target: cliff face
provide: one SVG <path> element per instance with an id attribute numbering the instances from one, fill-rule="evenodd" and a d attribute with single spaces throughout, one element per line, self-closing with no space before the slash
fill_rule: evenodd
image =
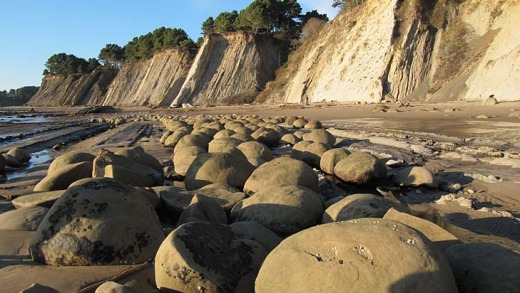
<path id="1" fill-rule="evenodd" d="M 212 35 L 206 38 L 196 57 L 185 81 L 179 93 L 171 105 L 177 106 L 183 103 L 190 103 L 196 105 L 207 105 L 245 103 L 253 101 L 259 91 L 264 88 L 265 84 L 275 78 L 275 70 L 284 62 L 288 43 L 269 36 L 253 35 L 242 33 L 234 33 L 223 35 Z"/>
<path id="2" fill-rule="evenodd" d="M 102 102 L 109 85 L 118 72 L 111 70 L 107 70 L 95 69 L 91 74 L 75 75 L 71 75 L 67 77 L 55 76 L 44 77 L 39 90 L 30 100 L 27 104 L 34 106 L 63 106 L 86 105 L 94 105 Z"/>
<path id="3" fill-rule="evenodd" d="M 185 52 L 175 49 L 165 51 L 155 54 L 151 59 L 130 64 L 125 64 L 121 69 L 117 76 L 110 86 L 105 98 L 102 105 L 125 106 L 169 106 L 178 93 L 187 75 L 191 61 L 190 56 Z"/>
<path id="4" fill-rule="evenodd" d="M 337 101 L 341 102 L 354 101 L 379 102 L 383 99 L 432 101 L 451 100 L 478 100 L 493 95 L 499 100 L 520 100 L 520 32 L 517 28 L 520 23 L 520 5 L 518 0 L 485 1 L 471 0 L 462 1 L 454 0 L 366 0 L 363 4 L 341 13 L 315 36 L 290 56 L 288 64 L 260 96 L 259 101 L 299 103 L 304 102 Z"/>

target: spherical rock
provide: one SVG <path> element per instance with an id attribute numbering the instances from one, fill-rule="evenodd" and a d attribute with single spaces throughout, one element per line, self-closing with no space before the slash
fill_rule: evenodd
<path id="1" fill-rule="evenodd" d="M 13 156 L 7 153 L 2 154 L 2 156 L 3 156 L 7 166 L 15 168 L 19 168 L 22 166 L 21 162 L 20 162 Z"/>
<path id="2" fill-rule="evenodd" d="M 182 128 L 174 132 L 165 139 L 164 144 L 165 147 L 175 148 L 178 143 L 182 138 L 191 133 L 187 130 Z"/>
<path id="3" fill-rule="evenodd" d="M 311 167 L 305 163 L 295 159 L 284 157 L 280 157 L 264 164 L 256 169 L 247 180 L 244 187 L 244 192 L 249 195 L 251 195 L 268 186 L 298 185 L 306 187 L 316 192 L 319 192 L 318 181 L 318 177 Z"/>
<path id="4" fill-rule="evenodd" d="M 34 186 L 34 192 L 47 191 L 64 190 L 68 188 L 70 184 L 76 181 L 84 178 L 88 178 L 92 177 L 93 169 L 93 164 L 90 160 L 77 163 L 60 165 L 62 166 L 54 168 L 53 173 L 50 173 Z"/>
<path id="5" fill-rule="evenodd" d="M 329 150 L 330 146 L 326 144 L 319 142 L 313 142 L 306 147 L 305 150 L 301 156 L 301 160 L 308 164 L 312 167 L 315 168 L 319 168 L 322 154 Z"/>
<path id="6" fill-rule="evenodd" d="M 416 187 L 420 186 L 437 187 L 439 182 L 436 182 L 435 177 L 431 171 L 424 167 L 413 166 L 415 167 L 410 167 L 404 168 L 398 171 L 392 180 L 395 185 L 402 186 L 416 186 Z"/>
<path id="7" fill-rule="evenodd" d="M 268 128 L 264 128 L 262 127 L 257 130 L 251 134 L 251 137 L 260 142 L 270 147 L 274 147 L 278 145 L 281 137 L 281 133 L 273 129 Z"/>
<path id="8" fill-rule="evenodd" d="M 241 152 L 239 155 L 235 153 L 208 153 L 198 155 L 187 170 L 185 180 L 186 188 L 189 190 L 194 190 L 213 183 L 225 183 L 242 190 L 246 181 L 254 170 L 254 167 L 250 164 L 245 156 Z"/>
<path id="9" fill-rule="evenodd" d="M 332 149 L 328 150 L 321 155 L 320 164 L 320 169 L 324 172 L 328 174 L 334 174 L 334 168 L 339 161 L 346 158 L 350 155 L 349 151 L 343 148 L 334 148 L 336 149 Z"/>
<path id="10" fill-rule="evenodd" d="M 196 146 L 201 148 L 205 150 L 208 150 L 208 146 L 211 139 L 208 137 L 204 135 L 198 134 L 192 134 L 194 133 L 183 136 L 180 140 L 179 140 L 175 147 L 174 152 L 175 153 L 180 149 L 186 147 L 192 146 Z"/>
<path id="11" fill-rule="evenodd" d="M 260 190 L 250 197 L 241 201 L 232 209 L 230 217 L 233 222 L 244 221 L 254 221 L 259 223 L 281 236 L 286 236 L 290 235 L 319 223 L 323 210 L 323 204 L 319 194 L 305 187 L 299 186 L 268 186 Z"/>
<path id="12" fill-rule="evenodd" d="M 167 120 L 164 124 L 165 128 L 170 131 L 174 132 L 178 129 L 182 127 L 188 126 L 188 124 L 187 123 L 183 121 L 173 120 Z"/>
<path id="13" fill-rule="evenodd" d="M 492 243 L 470 243 L 466 244 L 453 245 L 444 251 L 450 263 L 460 292 L 517 292 L 520 287 L 520 256 L 519 254 Z"/>
<path id="14" fill-rule="evenodd" d="M 23 164 L 29 162 L 31 158 L 30 154 L 21 148 L 15 147 L 6 153 L 14 157 L 18 162 Z"/>
<path id="15" fill-rule="evenodd" d="M 242 192 L 235 188 L 227 184 L 219 183 L 215 183 L 213 184 L 207 185 L 197 190 L 192 193 L 204 195 L 210 198 L 216 202 L 222 208 L 229 213 L 233 207 L 241 200 L 245 199 L 246 195 Z"/>
<path id="16" fill-rule="evenodd" d="M 316 120 L 312 120 L 305 124 L 304 127 L 306 129 L 322 129 L 323 127 L 320 121 Z"/>
<path id="17" fill-rule="evenodd" d="M 331 147 L 335 146 L 336 139 L 332 134 L 325 130 L 321 129 L 315 129 L 310 132 L 303 135 L 303 140 L 305 140 L 315 142 L 320 142 L 328 145 Z"/>
<path id="18" fill-rule="evenodd" d="M 188 146 L 190 147 L 185 147 L 178 150 L 173 156 L 174 169 L 177 174 L 184 176 L 186 176 L 187 171 L 194 160 L 201 154 L 207 153 L 207 151 L 200 147 L 196 146 Z"/>
<path id="19" fill-rule="evenodd" d="M 155 273 L 157 286 L 161 291 L 176 292 L 233 292 L 240 280 L 245 276 L 258 268 L 267 253 L 258 242 L 246 240 L 227 226 L 208 222 L 192 222 L 180 226 L 167 236 L 159 248 L 155 260 Z"/>
<path id="20" fill-rule="evenodd" d="M 192 199 L 190 204 L 181 214 L 177 224 L 178 226 L 185 223 L 199 221 L 204 221 L 223 224 L 227 224 L 227 216 L 225 212 L 215 200 L 202 194 L 195 194 Z"/>
<path id="21" fill-rule="evenodd" d="M 361 218 L 382 218 L 388 210 L 394 206 L 398 206 L 398 204 L 392 202 L 382 197 L 371 194 L 356 194 L 348 196 L 327 208 L 324 213 L 322 219 L 322 223 L 326 223 L 349 220 Z M 399 207 L 400 210 L 404 210 L 404 207 Z"/>
<path id="22" fill-rule="evenodd" d="M 152 259 L 163 238 L 162 229 L 156 214 L 143 191 L 109 178 L 93 178 L 76 182 L 76 186 L 69 188 L 55 203 L 44 218 L 30 244 L 30 253 L 35 261 L 57 266 L 108 265 L 127 263 L 140 263 Z"/>
<path id="23" fill-rule="evenodd" d="M 369 153 L 361 152 L 354 152 L 346 158 L 338 162 L 334 168 L 334 173 L 337 177 L 346 182 L 363 185 L 369 185 L 385 178 L 386 176 L 386 167 L 383 162 L 373 155 Z"/>
<path id="24" fill-rule="evenodd" d="M 291 133 L 287 133 L 289 134 L 284 134 L 280 139 L 280 143 L 294 145 L 301 141 L 301 139 L 300 139 L 293 134 Z"/>
<path id="25" fill-rule="evenodd" d="M 327 292 L 457 292 L 457 288 L 448 262 L 442 253 L 435 248 L 431 242 L 418 232 L 400 223 L 381 219 L 359 219 L 321 225 L 299 232 L 286 239 L 271 252 L 265 260 L 258 274 L 255 284 L 255 292 L 308 292 L 310 288 L 319 288 Z"/>
<path id="26" fill-rule="evenodd" d="M 288 116 L 285 120 L 285 124 L 288 126 L 293 126 L 294 122 L 299 119 L 298 117 L 294 116 Z"/>
<path id="27" fill-rule="evenodd" d="M 265 145 L 259 142 L 255 141 L 248 142 L 244 142 L 238 145 L 238 149 L 245 155 L 248 160 L 253 166 L 257 167 L 260 166 L 255 163 L 260 162 L 262 164 L 269 161 L 273 160 L 275 158 L 269 148 Z"/>
<path id="28" fill-rule="evenodd" d="M 26 207 L 10 211 L 0 214 L 0 230 L 8 230 L 31 231 L 36 231 L 36 230 L 45 216 L 49 209 L 44 207 L 34 206 Z"/>
<path id="29" fill-rule="evenodd" d="M 221 152 L 224 153 L 229 152 L 233 152 L 242 142 L 241 140 L 234 138 L 230 137 L 226 137 L 224 138 L 213 139 L 209 144 L 208 149 L 209 154 L 210 153 L 217 153 Z"/>
<path id="30" fill-rule="evenodd" d="M 236 133 L 236 132 L 231 130 L 225 129 L 223 129 L 216 133 L 213 138 L 216 139 L 227 137 L 231 137 L 232 135 Z"/>
<path id="31" fill-rule="evenodd" d="M 72 151 L 74 152 L 68 152 L 61 155 L 57 157 L 53 160 L 49 166 L 48 170 L 48 174 L 52 173 L 56 170 L 62 167 L 63 165 L 72 164 L 83 162 L 91 162 L 95 159 L 95 155 L 89 153 L 81 152 L 76 152 Z"/>
<path id="32" fill-rule="evenodd" d="M 299 129 L 304 127 L 308 122 L 307 120 L 303 118 L 300 118 L 296 120 L 293 123 L 293 127 Z"/>
<path id="33" fill-rule="evenodd" d="M 307 141 L 303 140 L 305 141 L 301 141 L 295 144 L 291 150 L 291 158 L 297 159 L 298 160 L 302 160 L 302 158 L 305 152 L 309 145 L 313 144 L 312 143 L 311 141 Z"/>

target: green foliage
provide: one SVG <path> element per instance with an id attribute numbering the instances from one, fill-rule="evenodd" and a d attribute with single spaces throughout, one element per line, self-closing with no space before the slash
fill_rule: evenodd
<path id="1" fill-rule="evenodd" d="M 0 91 L 0 106 L 7 105 L 21 105 L 25 103 L 29 99 L 40 89 L 36 86 L 26 86 L 17 89 L 13 89 Z M 18 101 L 17 103 L 13 104 L 14 101 Z"/>
<path id="2" fill-rule="evenodd" d="M 56 75 L 67 76 L 73 74 L 78 74 L 89 73 L 97 67 L 99 63 L 96 64 L 92 59 L 88 61 L 82 58 L 79 58 L 72 54 L 58 53 L 60 54 L 55 54 L 49 58 L 45 65 L 48 70 L 43 72 L 49 75 Z"/>
<path id="3" fill-rule="evenodd" d="M 175 28 L 174 29 L 161 27 L 148 34 L 136 37 L 124 47 L 124 61 L 130 61 L 145 60 L 151 58 L 153 54 L 162 50 L 178 47 L 185 49 L 191 52 L 197 49 L 197 45 L 190 39 L 184 30 Z"/>
<path id="4" fill-rule="evenodd" d="M 203 22 L 202 27 L 202 31 L 204 35 L 208 35 L 214 33 L 214 19 L 211 17 L 210 17 Z"/>
<path id="5" fill-rule="evenodd" d="M 108 44 L 103 48 L 101 49 L 99 54 L 98 57 L 105 67 L 112 68 L 119 68 L 121 65 L 124 55 L 124 49 L 119 46 L 120 45 L 114 44 Z"/>
<path id="6" fill-rule="evenodd" d="M 239 14 L 236 10 L 231 11 L 233 12 L 223 12 L 218 15 L 214 21 L 214 25 L 213 27 L 215 32 L 220 34 L 229 32 L 233 32 L 237 30 L 237 26 L 236 25 Z"/>
<path id="7" fill-rule="evenodd" d="M 308 12 L 307 13 L 300 16 L 299 17 L 299 18 L 303 27 L 309 20 L 313 18 L 322 20 L 326 22 L 330 21 L 327 15 L 328 14 L 320 14 L 317 10 L 313 10 Z"/>

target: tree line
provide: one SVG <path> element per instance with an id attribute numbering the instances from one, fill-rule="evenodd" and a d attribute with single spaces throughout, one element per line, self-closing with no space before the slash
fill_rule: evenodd
<path id="1" fill-rule="evenodd" d="M 195 43 L 183 29 L 161 27 L 147 34 L 134 38 L 123 47 L 116 44 L 108 44 L 101 49 L 97 58 L 82 59 L 71 54 L 61 53 L 52 55 L 47 61 L 45 65 L 44 75 L 54 75 L 67 76 L 73 74 L 82 74 L 89 73 L 99 67 L 114 69 L 119 69 L 123 63 L 149 59 L 156 53 L 163 50 L 173 48 L 179 48 L 193 54 L 198 50 L 202 37 Z M 321 14 L 314 10 L 302 15 L 302 9 L 297 0 L 255 0 L 241 11 L 222 12 L 216 18 L 210 17 L 202 23 L 202 34 L 207 35 L 215 33 L 221 34 L 239 31 L 261 34 L 282 33 L 289 39 L 295 39 L 299 38 L 306 23 L 313 18 L 325 22 L 329 20 L 326 14 Z"/>
<path id="2" fill-rule="evenodd" d="M 28 99 L 34 95 L 39 89 L 39 87 L 37 86 L 26 86 L 16 89 L 10 89 L 9 91 L 5 90 L 0 91 L 0 100 L 11 99 Z"/>

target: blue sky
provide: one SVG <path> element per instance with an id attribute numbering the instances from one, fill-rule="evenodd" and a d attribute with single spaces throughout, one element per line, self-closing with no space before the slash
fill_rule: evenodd
<path id="1" fill-rule="evenodd" d="M 54 54 L 63 52 L 87 59 L 98 56 L 99 50 L 109 43 L 114 43 L 123 46 L 134 37 L 148 33 L 161 26 L 184 29 L 195 42 L 200 35 L 202 22 L 210 16 L 216 17 L 220 12 L 244 9 L 252 0 L 153 0 L 147 1 L 119 0 L 0 0 L 0 90 L 7 90 L 28 85 L 40 85 L 45 62 Z M 331 19 L 338 11 L 331 7 L 332 0 L 299 0 L 304 12 L 316 9 L 321 13 L 327 13 Z"/>

